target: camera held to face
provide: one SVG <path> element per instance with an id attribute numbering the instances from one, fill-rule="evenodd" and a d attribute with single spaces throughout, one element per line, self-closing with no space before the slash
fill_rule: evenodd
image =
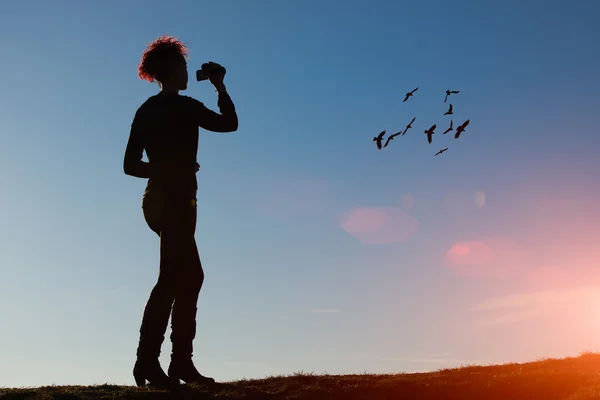
<path id="1" fill-rule="evenodd" d="M 218 64 L 213 62 L 209 62 L 202 65 L 201 69 L 196 71 L 196 77 L 197 81 L 203 81 L 209 79 L 210 75 L 217 72 L 221 72 L 224 76 L 227 70 L 222 66 Z"/>

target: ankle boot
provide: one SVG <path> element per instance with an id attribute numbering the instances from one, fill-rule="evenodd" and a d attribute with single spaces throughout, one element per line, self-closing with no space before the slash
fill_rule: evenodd
<path id="1" fill-rule="evenodd" d="M 134 378 L 137 386 L 145 386 L 147 380 L 149 385 L 159 388 L 168 389 L 180 385 L 178 380 L 169 378 L 165 373 L 160 364 L 158 358 L 137 358 L 133 371 Z"/>
<path id="2" fill-rule="evenodd" d="M 164 340 L 164 335 L 149 335 L 141 330 L 139 343 L 136 354 L 137 358 L 133 371 L 134 378 L 137 386 L 145 386 L 147 380 L 150 386 L 161 388 L 170 388 L 174 386 L 179 385 L 179 381 L 169 378 L 165 373 L 160 364 L 159 359 L 162 343 Z"/>
<path id="3" fill-rule="evenodd" d="M 193 363 L 190 357 L 181 358 L 177 357 L 172 357 L 168 370 L 169 377 L 178 381 L 181 380 L 188 384 L 194 383 L 199 384 L 210 384 L 216 382 L 213 378 L 204 376 L 199 373 Z"/>

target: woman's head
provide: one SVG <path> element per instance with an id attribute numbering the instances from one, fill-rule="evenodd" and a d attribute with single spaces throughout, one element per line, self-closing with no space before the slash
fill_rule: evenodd
<path id="1" fill-rule="evenodd" d="M 182 42 L 171 36 L 164 35 L 149 44 L 144 52 L 140 63 L 138 67 L 138 74 L 139 78 L 151 82 L 157 81 L 162 87 L 169 86 L 177 90 L 185 90 L 187 87 L 188 78 L 186 57 L 188 53 L 188 49 Z"/>

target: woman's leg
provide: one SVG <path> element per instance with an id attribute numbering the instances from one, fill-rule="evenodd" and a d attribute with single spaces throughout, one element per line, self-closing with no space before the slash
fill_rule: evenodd
<path id="1" fill-rule="evenodd" d="M 192 362 L 193 342 L 196 335 L 196 325 L 197 303 L 199 295 L 204 279 L 204 274 L 194 235 L 196 226 L 197 209 L 194 201 L 184 208 L 186 214 L 185 218 L 186 222 L 184 231 L 185 237 L 181 239 L 185 246 L 185 259 L 181 267 L 180 280 L 174 302 L 172 317 L 172 328 L 171 339 L 173 347 L 169 369 L 169 376 L 182 380 L 188 383 L 194 382 L 203 383 L 213 383 L 214 379 L 205 377 L 198 372 Z"/>
<path id="2" fill-rule="evenodd" d="M 154 287 L 146 304 L 140 329 L 140 339 L 137 354 L 138 358 L 147 358 L 151 359 L 158 358 L 166 329 L 175 293 L 175 288 L 173 276 L 174 269 L 172 265 L 174 265 L 176 254 L 171 247 L 177 242 L 173 240 L 171 230 L 164 230 L 164 223 L 170 219 L 165 217 L 164 197 L 160 189 L 149 183 L 143 197 L 142 205 L 144 217 L 148 225 L 160 237 L 160 263 L 158 280 Z"/>
<path id="3" fill-rule="evenodd" d="M 149 299 L 145 307 L 144 313 L 140 330 L 140 340 L 137 354 L 138 358 L 157 358 L 160 354 L 160 349 L 163 342 L 177 287 L 177 266 L 181 252 L 177 238 L 176 231 L 166 223 L 160 234 L 160 268 L 158 280 L 151 292 Z"/>
<path id="4" fill-rule="evenodd" d="M 203 284 L 204 278 L 204 272 L 200 260 L 196 244 L 195 239 L 192 237 L 186 240 L 187 245 L 186 252 L 186 261 L 182 268 L 181 280 L 175 298 L 172 314 L 172 328 L 171 339 L 173 347 L 171 358 L 183 360 L 192 358 L 193 348 L 192 344 L 196 334 L 196 326 L 197 304 L 199 293 Z"/>
<path id="5" fill-rule="evenodd" d="M 180 230 L 176 212 L 171 208 L 166 208 L 162 194 L 157 192 L 151 193 L 147 190 L 144 195 L 143 206 L 144 216 L 149 226 L 160 238 L 160 266 L 158 280 L 151 293 L 145 308 L 140 329 L 140 337 L 137 352 L 137 360 L 134 369 L 134 375 L 137 385 L 143 385 L 147 379 L 152 385 L 169 387 L 173 384 L 178 384 L 178 380 L 170 379 L 162 369 L 158 360 L 174 299 L 177 283 L 177 268 L 180 263 L 181 251 L 178 236 Z"/>

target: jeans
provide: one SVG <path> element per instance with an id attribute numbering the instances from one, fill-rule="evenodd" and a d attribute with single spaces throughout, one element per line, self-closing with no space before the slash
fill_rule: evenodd
<path id="1" fill-rule="evenodd" d="M 163 191 L 149 184 L 144 194 L 142 205 L 143 212 L 147 225 L 160 237 L 160 264 L 158 280 L 152 291 L 145 307 L 140 330 L 140 339 L 137 352 L 138 358 L 158 358 L 171 312 L 171 326 L 172 358 L 192 358 L 192 343 L 196 334 L 196 324 L 197 302 L 204 278 L 204 274 L 196 244 L 195 237 L 197 210 L 195 194 L 186 196 L 167 196 Z"/>

